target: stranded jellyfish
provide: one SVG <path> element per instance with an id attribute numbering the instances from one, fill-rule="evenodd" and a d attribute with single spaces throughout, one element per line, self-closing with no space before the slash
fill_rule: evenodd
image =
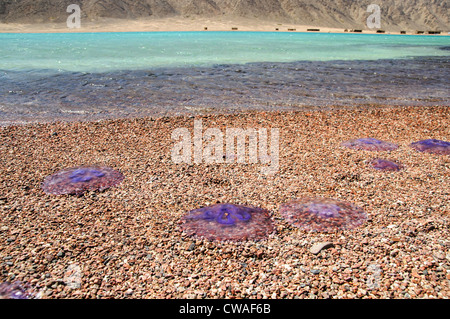
<path id="1" fill-rule="evenodd" d="M 434 139 L 425 139 L 427 140 L 422 140 L 417 142 L 411 143 L 410 146 L 418 151 L 436 154 L 445 155 L 450 155 L 450 142 Z"/>
<path id="2" fill-rule="evenodd" d="M 301 229 L 306 231 L 329 232 L 340 229 L 352 229 L 364 223 L 367 218 L 367 214 L 360 208 L 348 202 L 327 198 L 315 197 L 317 198 L 306 197 L 304 198 L 296 199 L 281 205 L 280 210 L 281 215 L 291 224 Z"/>
<path id="3" fill-rule="evenodd" d="M 374 169 L 382 171 L 398 171 L 401 169 L 401 165 L 398 163 L 394 161 L 390 161 L 390 160 L 376 158 L 370 161 L 370 164 Z"/>
<path id="4" fill-rule="evenodd" d="M 121 173 L 109 167 L 101 166 L 81 166 L 62 170 L 46 178 L 43 183 L 42 187 L 45 193 L 58 195 L 63 194 L 71 194 L 80 195 L 87 191 L 93 191 L 97 190 L 101 191 L 116 185 L 122 181 L 124 177 Z"/>
<path id="5" fill-rule="evenodd" d="M 340 145 L 349 148 L 358 150 L 375 151 L 389 151 L 397 149 L 399 147 L 396 144 L 380 140 L 373 138 L 361 138 L 357 139 L 353 139 L 344 142 Z"/>
<path id="6" fill-rule="evenodd" d="M 260 240 L 266 237 L 274 231 L 274 226 L 268 211 L 262 208 L 250 207 L 225 203 L 221 203 L 210 206 L 192 210 L 182 217 L 180 221 L 182 230 L 189 236 L 221 241 L 224 240 L 236 241 L 249 240 Z"/>
<path id="7" fill-rule="evenodd" d="M 17 282 L 10 283 L 8 282 L 0 283 L 0 299 L 30 299 L 34 298 L 33 294 L 27 291 L 26 287 L 23 286 L 21 282 Z"/>

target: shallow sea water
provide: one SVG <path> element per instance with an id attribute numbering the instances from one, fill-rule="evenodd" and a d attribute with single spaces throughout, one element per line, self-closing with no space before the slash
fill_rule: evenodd
<path id="1" fill-rule="evenodd" d="M 215 112 L 233 112 L 245 110 L 297 110 L 315 108 L 323 109 L 342 106 L 350 107 L 372 104 L 407 105 L 450 105 L 448 86 L 450 79 L 450 36 L 418 36 L 249 32 L 153 32 L 149 33 L 37 34 L 0 34 L 0 125 L 55 120 L 90 120 L 112 118 L 193 114 Z"/>

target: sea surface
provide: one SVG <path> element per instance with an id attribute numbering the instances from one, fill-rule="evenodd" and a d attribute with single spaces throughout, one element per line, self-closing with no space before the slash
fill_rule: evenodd
<path id="1" fill-rule="evenodd" d="M 248 110 L 293 110 L 361 106 L 376 104 L 389 105 L 450 105 L 450 36 L 326 33 L 268 32 L 205 32 L 152 32 L 19 34 L 7 33 L 0 34 L 0 125 L 59 120 L 92 120 L 110 118 L 195 114 L 213 112 L 236 112 Z"/>

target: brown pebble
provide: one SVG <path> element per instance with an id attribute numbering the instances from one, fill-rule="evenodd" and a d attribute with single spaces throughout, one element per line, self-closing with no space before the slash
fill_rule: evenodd
<path id="1" fill-rule="evenodd" d="M 335 245 L 331 242 L 320 242 L 322 243 L 317 243 L 313 245 L 310 249 L 310 252 L 315 255 L 317 255 L 321 250 L 333 247 Z"/>

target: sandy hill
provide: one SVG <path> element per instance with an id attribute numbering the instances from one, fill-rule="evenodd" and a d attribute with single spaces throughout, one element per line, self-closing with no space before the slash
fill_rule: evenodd
<path id="1" fill-rule="evenodd" d="M 288 0 L 0 0 L 0 22 L 7 23 L 17 22 L 24 23 L 37 23 L 62 22 L 67 19 L 66 7 L 73 3 L 81 5 L 82 17 L 92 20 L 100 18 L 116 18 L 131 19 L 148 17 L 153 18 L 176 17 L 176 16 L 194 18 L 195 16 L 213 18 L 218 16 L 225 17 L 247 18 L 278 22 L 320 26 L 334 28 L 366 28 L 366 18 L 371 14 L 366 12 L 368 4 L 377 4 L 381 6 L 382 29 L 395 31 L 402 30 L 433 30 L 450 31 L 449 18 L 450 1 L 433 0 Z"/>

